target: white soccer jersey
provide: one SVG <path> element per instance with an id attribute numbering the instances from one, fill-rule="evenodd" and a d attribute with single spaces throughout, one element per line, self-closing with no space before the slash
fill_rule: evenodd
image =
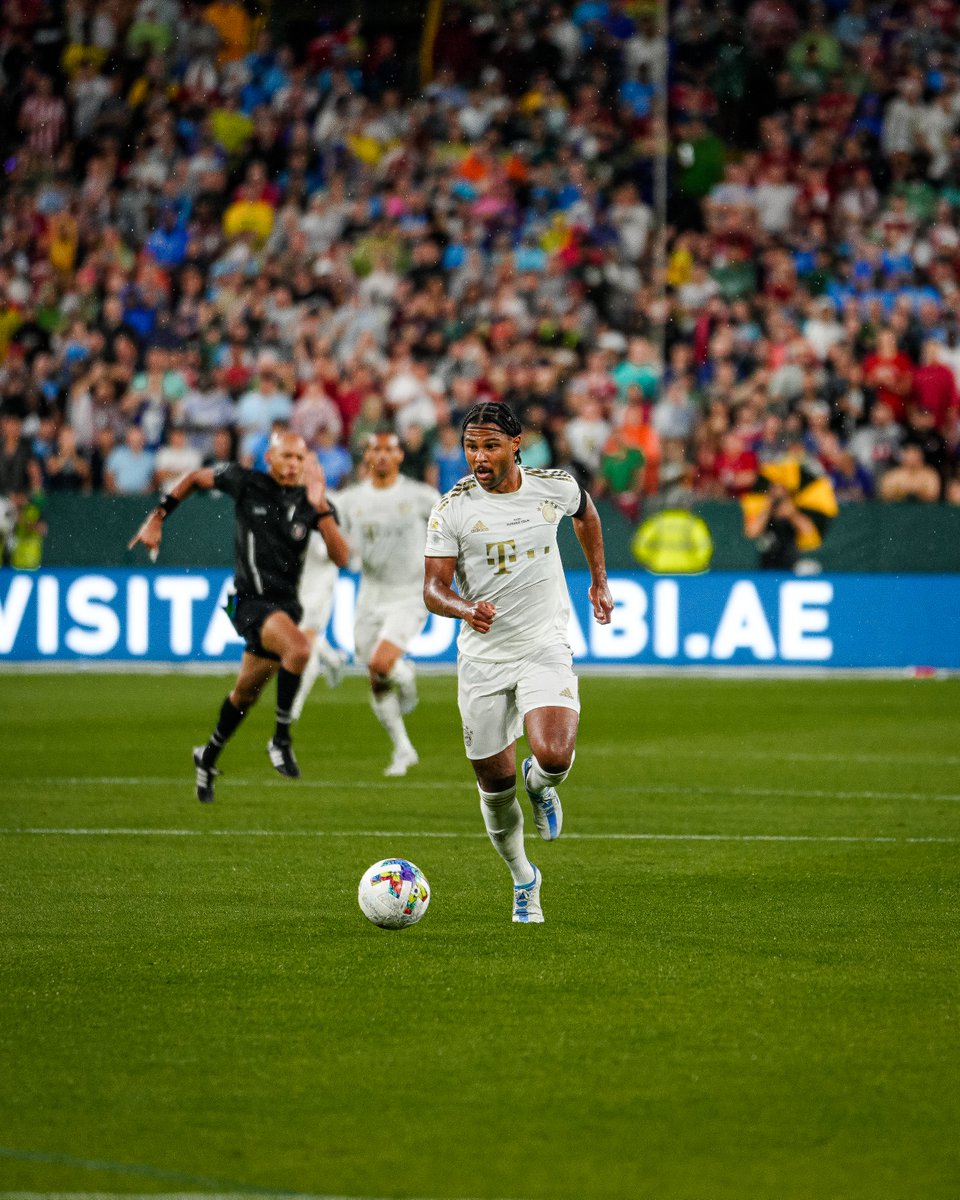
<path id="1" fill-rule="evenodd" d="M 299 599 L 304 611 L 302 625 L 308 628 L 325 628 L 329 619 L 334 590 L 339 574 L 339 568 L 331 560 L 324 539 L 318 531 L 312 531 L 309 536 L 306 555 L 299 587 Z M 327 491 L 328 500 L 336 507 L 338 500 L 336 492 Z"/>
<path id="2" fill-rule="evenodd" d="M 566 644 L 570 602 L 557 544 L 557 533 L 560 517 L 577 513 L 581 504 L 581 486 L 564 470 L 521 468 L 521 487 L 514 493 L 487 493 L 471 475 L 463 479 L 435 505 L 429 520 L 425 553 L 429 557 L 457 558 L 455 577 L 459 595 L 469 602 L 486 601 L 496 606 L 496 615 L 490 630 L 481 635 L 462 622 L 457 644 L 464 658 L 505 663 L 530 655 L 548 645 Z"/>
<path id="3" fill-rule="evenodd" d="M 367 480 L 341 491 L 336 505 L 342 528 L 355 554 L 359 556 L 363 581 L 383 589 L 423 590 L 423 539 L 431 507 L 440 499 L 436 488 L 401 475 L 389 488 L 376 488 Z"/>

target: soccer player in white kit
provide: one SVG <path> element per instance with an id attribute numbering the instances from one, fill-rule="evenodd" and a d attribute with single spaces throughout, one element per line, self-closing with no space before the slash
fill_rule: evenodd
<path id="1" fill-rule="evenodd" d="M 428 617 L 423 598 L 423 545 L 429 513 L 440 495 L 435 488 L 400 475 L 403 451 L 396 433 L 371 433 L 364 451 L 365 480 L 341 491 L 336 510 L 353 555 L 359 558 L 361 576 L 355 615 L 355 655 L 368 669 L 373 711 L 392 742 L 392 760 L 384 772 L 387 777 L 403 776 L 419 759 L 409 737 L 403 719 L 417 704 L 415 668 L 404 653 L 422 630 Z"/>
<path id="2" fill-rule="evenodd" d="M 487 402 L 475 405 L 464 417 L 461 441 L 473 476 L 467 476 L 440 500 L 429 517 L 426 545 L 424 599 L 429 611 L 462 620 L 458 643 L 458 697 L 466 751 L 477 777 L 483 819 L 492 844 L 510 869 L 514 885 L 513 922 L 542 924 L 541 873 L 525 854 L 522 809 L 516 798 L 516 739 L 525 731 L 532 753 L 523 763 L 523 781 L 540 838 L 551 841 L 561 833 L 562 811 L 556 787 L 566 779 L 574 760 L 579 716 L 578 690 L 568 638 L 569 598 L 557 545 L 557 528 L 564 514 L 571 517 L 590 572 L 589 595 L 596 621 L 608 625 L 614 607 L 606 576 L 601 522 L 592 500 L 566 471 L 522 468 L 519 457 L 521 425 L 507 405 Z"/>
<path id="3" fill-rule="evenodd" d="M 293 721 L 300 718 L 308 695 L 320 674 L 324 674 L 329 687 L 334 688 L 341 682 L 347 657 L 346 653 L 330 645 L 326 637 L 326 631 L 331 615 L 339 569 L 331 559 L 323 539 L 318 533 L 311 533 L 300 581 L 299 600 L 304 612 L 300 624 L 311 645 L 310 657 L 301 677 L 300 687 L 291 710 Z M 333 491 L 327 491 L 327 502 L 336 508 L 337 495 Z"/>

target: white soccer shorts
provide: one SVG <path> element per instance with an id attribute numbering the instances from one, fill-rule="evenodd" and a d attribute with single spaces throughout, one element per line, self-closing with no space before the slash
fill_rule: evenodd
<path id="1" fill-rule="evenodd" d="M 398 600 L 388 605 L 379 604 L 375 605 L 364 604 L 362 596 L 358 602 L 355 615 L 355 652 L 358 662 L 368 663 L 377 644 L 382 641 L 387 641 L 405 651 L 423 629 L 429 615 L 421 599 Z"/>
<path id="2" fill-rule="evenodd" d="M 526 713 L 544 707 L 564 707 L 580 712 L 577 678 L 573 671 L 571 652 L 564 646 L 553 646 L 539 652 L 535 656 L 508 663 L 496 663 L 460 658 L 458 665 L 458 704 L 462 720 L 465 749 L 468 759 L 477 760 L 492 757 L 515 742 L 523 732 Z"/>

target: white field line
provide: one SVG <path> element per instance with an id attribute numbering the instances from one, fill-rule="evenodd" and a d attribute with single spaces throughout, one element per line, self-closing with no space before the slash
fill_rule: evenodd
<path id="1" fill-rule="evenodd" d="M 783 799 L 814 799 L 960 802 L 960 793 L 899 792 L 870 790 L 842 790 L 782 788 L 765 788 L 735 785 L 721 787 L 630 784 L 622 785 L 590 785 L 577 782 L 577 791 L 581 793 L 633 794 L 644 795 L 745 797 Z M 290 781 L 273 778 L 255 780 L 225 776 L 220 788 L 240 788 L 322 789 L 334 791 L 386 789 L 391 790 L 442 790 L 448 792 L 473 791 L 472 784 L 466 781 L 418 781 L 392 780 L 387 785 L 381 780 L 301 780 L 294 784 Z M 163 777 L 109 776 L 94 777 L 69 776 L 5 778 L 8 785 L 19 784 L 27 788 L 48 787 L 126 787 L 151 786 L 174 787 L 192 792 L 192 779 L 186 775 Z"/>
<path id="2" fill-rule="evenodd" d="M 478 832 L 425 831 L 415 830 L 306 830 L 134 828 L 127 827 L 78 828 L 62 827 L 0 827 L 0 837 L 35 836 L 194 838 L 216 837 L 227 838 L 370 838 L 454 840 L 467 839 L 485 839 L 487 834 Z M 612 841 L 729 842 L 895 844 L 959 844 L 960 837 L 910 836 L 750 834 L 687 833 L 566 833 L 563 840 Z M 535 834 L 527 834 L 528 840 L 535 840 Z"/>
<path id="3" fill-rule="evenodd" d="M 159 1193 L 53 1192 L 0 1192 L 0 1200 L 250 1200 L 258 1197 L 269 1197 L 275 1200 L 390 1200 L 390 1197 L 364 1197 L 326 1194 L 322 1195 L 281 1191 L 262 1191 L 254 1189 L 247 1189 L 242 1192 L 193 1192 Z"/>
<path id="4" fill-rule="evenodd" d="M 631 745 L 630 756 L 647 758 L 679 756 L 683 759 L 736 761 L 816 763 L 849 763 L 859 765 L 901 765 L 933 768 L 940 766 L 947 767 L 960 765 L 960 755 L 925 755 L 858 753 L 747 751 L 718 747 L 714 749 L 689 749 L 683 746 L 654 743 L 650 744 Z M 624 756 L 623 743 L 616 745 L 591 745 L 589 755 L 603 757 Z"/>

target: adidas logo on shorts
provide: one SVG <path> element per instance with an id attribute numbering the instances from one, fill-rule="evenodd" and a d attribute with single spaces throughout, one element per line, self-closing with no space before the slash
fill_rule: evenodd
<path id="1" fill-rule="evenodd" d="M 561 696 L 573 699 L 574 695 L 569 688 L 564 688 L 560 694 Z"/>

